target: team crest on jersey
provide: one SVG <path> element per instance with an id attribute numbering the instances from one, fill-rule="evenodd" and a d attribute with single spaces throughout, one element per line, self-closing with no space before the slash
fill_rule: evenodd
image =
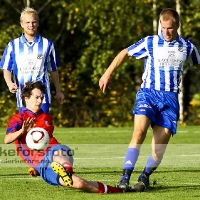
<path id="1" fill-rule="evenodd" d="M 42 54 L 38 54 L 37 59 L 42 59 L 44 56 Z"/>
<path id="2" fill-rule="evenodd" d="M 45 120 L 45 124 L 46 126 L 50 126 L 48 122 L 48 121 Z"/>
<path id="3" fill-rule="evenodd" d="M 183 52 L 183 47 L 179 47 L 178 50 L 178 51 Z"/>

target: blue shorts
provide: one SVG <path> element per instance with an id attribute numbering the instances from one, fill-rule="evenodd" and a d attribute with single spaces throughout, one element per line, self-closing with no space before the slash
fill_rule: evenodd
<path id="1" fill-rule="evenodd" d="M 133 114 L 144 115 L 148 117 L 152 122 L 152 128 L 154 124 L 155 124 L 162 127 L 168 128 L 172 133 L 172 135 L 176 134 L 177 124 L 179 117 L 179 109 L 178 94 L 173 92 L 161 91 L 159 91 L 152 89 L 141 88 L 137 93 L 136 98 L 136 104 L 133 111 Z"/>
<path id="2" fill-rule="evenodd" d="M 60 185 L 59 182 L 59 178 L 58 174 L 57 174 L 52 170 L 51 165 L 51 164 L 53 160 L 53 156 L 55 151 L 61 150 L 65 152 L 67 156 L 72 156 L 72 154 L 71 150 L 68 146 L 60 144 L 55 146 L 54 146 L 48 150 L 43 159 L 38 165 L 37 169 L 36 169 L 39 173 L 42 179 L 47 183 L 51 185 L 56 186 Z"/>

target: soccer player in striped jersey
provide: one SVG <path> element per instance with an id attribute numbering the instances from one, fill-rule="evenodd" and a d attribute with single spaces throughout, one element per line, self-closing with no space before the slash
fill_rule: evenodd
<path id="1" fill-rule="evenodd" d="M 12 40 L 8 44 L 4 52 L 0 63 L 0 67 L 3 71 L 4 78 L 7 85 L 11 93 L 16 93 L 17 105 L 20 112 L 23 106 L 20 96 L 23 85 L 28 81 L 41 81 L 45 84 L 47 88 L 47 92 L 44 98 L 42 108 L 48 114 L 51 101 L 50 85 L 48 73 L 50 73 L 56 90 L 56 96 L 59 103 L 62 103 L 64 99 L 64 96 L 60 89 L 59 78 L 57 67 L 61 64 L 55 50 L 54 45 L 51 40 L 45 38 L 39 35 L 37 31 L 39 24 L 39 17 L 36 10 L 32 8 L 26 7 L 22 12 L 20 18 L 20 23 L 23 30 L 21 37 Z"/>
<path id="2" fill-rule="evenodd" d="M 6 134 L 3 141 L 7 144 L 14 142 L 17 150 L 18 154 L 25 163 L 33 168 L 39 172 L 39 174 L 44 181 L 50 185 L 55 186 L 63 186 L 82 190 L 95 193 L 121 193 L 125 192 L 122 189 L 99 182 L 93 181 L 88 181 L 79 177 L 73 173 L 73 158 L 71 149 L 67 146 L 60 143 L 57 140 L 53 135 L 54 128 L 53 123 L 53 119 L 49 114 L 44 112 L 41 108 L 42 102 L 44 98 L 46 91 L 46 86 L 40 81 L 35 82 L 27 82 L 22 89 L 21 97 L 24 107 L 21 112 L 16 114 L 11 117 L 7 129 Z M 50 139 L 49 145 L 45 149 L 40 151 L 32 150 L 27 147 L 26 140 L 26 134 L 34 127 L 40 127 L 44 129 L 48 132 Z M 129 188 L 128 192 L 135 192 L 134 188 Z"/>
<path id="3" fill-rule="evenodd" d="M 161 162 L 167 145 L 170 139 L 170 137 L 176 134 L 177 124 L 179 117 L 179 106 L 178 97 L 180 81 L 184 63 L 187 61 L 190 66 L 196 65 L 199 69 L 200 65 L 200 56 L 195 46 L 189 41 L 180 37 L 178 30 L 180 23 L 179 15 L 177 11 L 168 7 L 161 12 L 160 17 L 161 28 L 162 32 L 158 35 L 148 36 L 142 39 L 136 43 L 124 49 L 116 56 L 99 81 L 99 86 L 103 93 L 110 84 L 111 76 L 116 68 L 121 64 L 130 56 L 134 57 L 138 59 L 144 58 L 144 70 L 141 87 L 137 93 L 135 106 L 133 110 L 134 118 L 134 130 L 124 161 L 123 174 L 117 186 L 125 191 L 128 187 L 131 175 L 133 171 L 140 152 L 140 148 L 145 139 L 148 128 L 150 125 L 153 129 L 152 144 L 152 151 L 147 160 L 146 166 L 138 179 L 138 183 L 134 186 L 136 187 L 140 184 L 144 184 L 147 191 L 150 188 L 149 183 L 149 177 L 159 165 Z"/>

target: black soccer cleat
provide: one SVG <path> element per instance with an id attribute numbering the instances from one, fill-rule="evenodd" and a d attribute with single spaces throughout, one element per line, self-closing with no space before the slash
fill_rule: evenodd
<path id="1" fill-rule="evenodd" d="M 141 190 L 141 192 L 144 191 L 148 191 L 150 188 L 149 180 L 149 176 L 145 175 L 147 174 L 142 173 L 139 177 L 138 179 L 138 183 L 134 185 L 134 188 L 137 190 Z M 142 186 L 143 184 L 143 188 Z"/>
<path id="2" fill-rule="evenodd" d="M 126 174 L 125 176 L 122 176 L 121 180 L 118 182 L 117 187 L 125 191 L 128 191 L 130 189 L 129 184 L 129 178 Z"/>
<path id="3" fill-rule="evenodd" d="M 134 185 L 133 188 L 135 191 L 136 192 L 144 192 L 145 190 L 145 186 L 143 182 L 141 181 L 140 181 Z"/>

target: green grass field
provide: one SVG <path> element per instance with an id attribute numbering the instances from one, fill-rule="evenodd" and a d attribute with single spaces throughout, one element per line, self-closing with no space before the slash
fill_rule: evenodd
<path id="1" fill-rule="evenodd" d="M 151 177 L 150 181 L 152 188 L 150 192 L 136 193 L 110 194 L 101 195 L 99 194 L 92 194 L 77 190 L 60 187 L 54 187 L 47 184 L 38 177 L 33 178 L 28 176 L 27 172 L 28 168 L 25 164 L 19 162 L 20 160 L 14 151 L 14 144 L 7 145 L 3 144 L 5 129 L 0 128 L 0 138 L 1 142 L 0 149 L 0 200 L 20 200 L 24 199 L 31 200 L 61 200 L 65 199 L 76 200 L 87 200 L 112 199 L 117 200 L 126 199 L 165 200 L 173 199 L 186 200 L 200 199 L 200 127 L 178 127 L 177 134 L 171 139 L 162 162 L 160 166 Z M 73 150 L 75 161 L 74 166 L 74 170 L 77 175 L 89 180 L 100 181 L 112 185 L 116 185 L 120 178 L 123 165 L 123 162 L 127 147 L 132 135 L 132 128 L 125 128 L 55 128 L 55 135 L 59 142 L 69 145 Z M 131 185 L 135 184 L 140 173 L 144 167 L 151 149 L 150 145 L 152 133 L 151 129 L 149 129 L 146 140 L 141 149 L 141 153 L 131 178 Z"/>

